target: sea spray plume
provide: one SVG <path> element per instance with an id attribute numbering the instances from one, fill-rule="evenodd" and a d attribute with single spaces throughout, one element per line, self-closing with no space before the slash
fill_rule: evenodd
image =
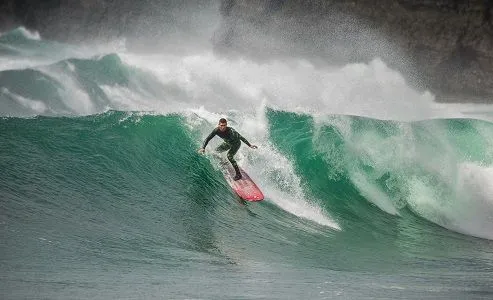
<path id="1" fill-rule="evenodd" d="M 220 53 L 235 55 L 248 55 L 250 59 L 261 61 L 276 59 L 287 59 L 295 57 L 308 60 L 320 68 L 324 68 L 344 65 L 350 63 L 365 63 L 377 57 L 381 58 L 392 67 L 406 72 L 406 79 L 413 78 L 412 83 L 416 83 L 420 76 L 413 70 L 412 61 L 407 57 L 399 46 L 377 29 L 371 26 L 371 22 L 354 14 L 350 10 L 344 9 L 344 3 L 326 3 L 322 1 L 275 1 L 239 2 L 226 0 L 221 2 L 223 19 L 214 36 L 215 48 Z"/>
<path id="2" fill-rule="evenodd" d="M 217 33 L 217 48 L 224 52 L 233 52 L 249 54 L 254 59 L 294 56 L 310 59 L 319 66 L 366 62 L 376 57 L 380 58 L 403 75 L 412 87 L 422 90 L 427 89 L 433 91 L 441 101 L 452 102 L 488 102 L 492 95 L 491 64 L 492 35 L 491 6 L 488 1 L 466 1 L 449 3 L 445 1 L 384 1 L 380 2 L 310 1 L 289 0 L 285 1 L 239 1 L 223 0 L 222 5 L 223 22 Z"/>
<path id="3" fill-rule="evenodd" d="M 487 115 L 481 115 L 480 111 L 484 110 L 485 106 L 469 104 L 450 106 L 434 103 L 434 96 L 428 92 L 420 93 L 412 89 L 399 73 L 391 69 L 381 59 L 376 59 L 367 64 L 362 63 L 324 69 L 318 68 L 307 60 L 297 59 L 265 62 L 260 64 L 245 58 L 224 58 L 207 51 L 201 54 L 180 56 L 171 54 L 166 55 L 141 56 L 130 54 L 121 56 L 124 62 L 154 75 L 162 84 L 167 101 L 175 100 L 181 102 L 183 107 L 206 105 L 208 109 L 217 110 L 250 110 L 254 107 L 259 107 L 264 98 L 268 106 L 285 110 L 313 113 L 317 112 L 321 115 L 341 114 L 365 116 L 373 118 L 411 121 L 436 118 L 476 116 L 487 119 Z M 478 113 L 466 113 L 476 108 Z"/>

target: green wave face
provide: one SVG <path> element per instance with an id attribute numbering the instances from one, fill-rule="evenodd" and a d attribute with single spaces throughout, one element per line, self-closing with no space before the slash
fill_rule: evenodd
<path id="1" fill-rule="evenodd" d="M 190 218 L 191 226 L 201 227 L 201 221 L 214 222 L 222 218 L 230 219 L 231 205 L 236 205 L 235 196 L 228 187 L 214 163 L 195 153 L 201 138 L 201 130 L 189 126 L 186 117 L 178 115 L 158 116 L 139 113 L 110 112 L 86 117 L 39 117 L 30 119 L 2 118 L 1 147 L 3 158 L 0 167 L 4 170 L 1 185 L 8 209 L 15 215 L 15 211 L 31 212 L 43 207 L 47 214 L 36 216 L 47 222 L 54 213 L 67 221 L 74 212 L 82 222 L 92 222 L 95 212 L 100 222 L 136 226 L 133 230 L 148 230 L 142 226 L 154 227 L 151 232 L 176 243 L 190 243 L 182 218 Z M 488 179 L 488 169 L 480 166 L 491 163 L 491 149 L 482 135 L 492 132 L 491 123 L 470 120 L 440 120 L 412 123 L 402 123 L 347 116 L 335 116 L 320 118 L 268 109 L 269 141 L 294 164 L 293 172 L 301 179 L 299 183 L 306 197 L 335 219 L 340 231 L 301 219 L 287 212 L 280 216 L 277 206 L 263 205 L 261 212 L 289 223 L 294 222 L 296 228 L 307 222 L 310 227 L 345 241 L 330 247 L 341 247 L 360 242 L 355 236 L 364 237 L 380 231 L 390 243 L 395 237 L 397 227 L 415 222 L 421 226 L 433 228 L 433 223 L 458 232 L 488 238 L 488 207 L 481 206 L 488 190 L 475 186 L 471 172 Z M 309 238 L 292 229 L 276 226 L 276 234 L 289 233 L 304 240 Z M 157 230 L 155 218 L 164 223 L 165 230 Z M 223 230 L 223 224 L 209 230 Z M 264 190 L 272 188 L 265 183 Z M 465 144 L 465 134 L 470 136 Z M 268 182 L 258 177 L 258 182 Z M 186 210 L 195 205 L 192 212 Z"/>

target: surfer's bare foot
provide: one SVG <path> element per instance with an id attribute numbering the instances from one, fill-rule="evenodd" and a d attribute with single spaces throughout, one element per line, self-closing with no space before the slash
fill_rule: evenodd
<path id="1" fill-rule="evenodd" d="M 242 177 L 242 175 L 240 174 L 236 174 L 233 179 L 236 181 L 237 180 L 241 179 Z"/>

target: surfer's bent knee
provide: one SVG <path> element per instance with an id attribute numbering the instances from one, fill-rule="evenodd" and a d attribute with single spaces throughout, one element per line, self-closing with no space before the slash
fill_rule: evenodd
<path id="1" fill-rule="evenodd" d="M 236 164 L 236 162 L 234 158 L 234 154 L 230 153 L 228 153 L 227 156 L 228 159 L 232 164 Z"/>

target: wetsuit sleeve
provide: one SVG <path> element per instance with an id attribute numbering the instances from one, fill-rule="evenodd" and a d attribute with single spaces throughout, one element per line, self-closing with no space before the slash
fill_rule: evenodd
<path id="1" fill-rule="evenodd" d="M 247 138 L 245 138 L 240 134 L 238 133 L 240 140 L 244 142 L 246 145 L 250 147 L 252 145 L 245 139 Z"/>
<path id="2" fill-rule="evenodd" d="M 202 147 L 202 149 L 205 149 L 208 143 L 217 133 L 217 129 L 218 128 L 214 129 L 204 141 Z"/>

